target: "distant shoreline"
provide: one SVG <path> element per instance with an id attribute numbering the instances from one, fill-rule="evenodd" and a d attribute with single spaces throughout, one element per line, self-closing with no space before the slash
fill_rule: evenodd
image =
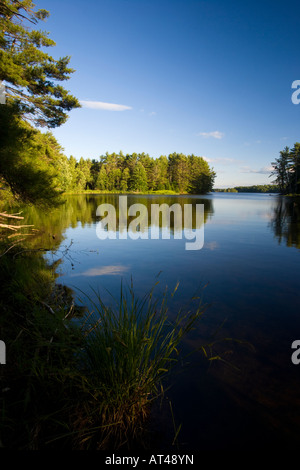
<path id="1" fill-rule="evenodd" d="M 205 195 L 212 193 L 222 192 L 235 193 L 269 193 L 280 194 L 278 190 L 264 190 L 254 189 L 246 188 L 242 190 L 235 188 L 228 188 L 220 189 L 216 188 L 209 192 L 205 193 L 198 193 L 198 194 L 186 192 L 178 192 L 171 190 L 142 191 L 136 191 L 104 190 L 89 189 L 85 190 L 79 190 L 67 191 L 63 193 L 64 195 L 97 194 L 113 194 L 136 195 L 172 195 L 176 196 L 183 195 L 200 195 L 198 196 Z"/>

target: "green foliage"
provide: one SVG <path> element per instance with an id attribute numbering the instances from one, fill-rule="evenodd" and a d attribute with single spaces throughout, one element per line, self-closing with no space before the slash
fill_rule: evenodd
<path id="1" fill-rule="evenodd" d="M 278 185 L 279 190 L 282 194 L 286 194 L 290 193 L 299 194 L 300 192 L 300 143 L 296 142 L 293 148 L 285 147 L 284 150 L 280 151 L 280 156 L 272 163 L 273 169 L 272 176 L 276 176 L 275 177 L 274 183 Z"/>
<path id="2" fill-rule="evenodd" d="M 140 154 L 135 153 L 124 156 L 122 152 L 111 154 L 107 153 L 98 160 L 82 159 L 78 162 L 72 157 L 68 160 L 65 156 L 64 171 L 71 176 L 64 186 L 65 191 L 82 191 L 87 189 L 114 192 L 141 192 L 172 191 L 172 193 L 183 193 L 204 194 L 212 190 L 215 174 L 209 167 L 208 163 L 201 157 L 190 155 L 174 154 L 167 156 L 161 156 L 155 159 L 144 153 Z M 66 170 L 69 164 L 70 170 Z"/>
<path id="3" fill-rule="evenodd" d="M 73 70 L 68 67 L 69 57 L 65 57 L 55 60 L 44 49 L 56 45 L 45 33 L 31 28 L 50 15 L 46 10 L 35 10 L 35 6 L 31 0 L 1 0 L 0 5 L 0 84 L 5 84 L 5 104 L 0 104 L 0 176 L 1 190 L 8 189 L 18 199 L 24 202 L 43 204 L 49 207 L 60 202 L 59 195 L 73 184 L 73 176 L 60 147 L 51 134 L 38 132 L 27 121 L 31 121 L 38 126 L 57 127 L 66 121 L 68 111 L 80 106 L 79 102 L 58 83 L 68 79 Z M 78 170 L 77 179 L 86 183 L 85 175 L 81 178 Z"/>
<path id="4" fill-rule="evenodd" d="M 146 171 L 143 165 L 140 161 L 138 161 L 133 170 L 129 189 L 133 191 L 139 191 L 144 192 L 142 191 L 147 191 L 148 187 L 147 182 L 147 178 Z"/>
<path id="5" fill-rule="evenodd" d="M 0 82 L 4 81 L 6 88 L 6 94 L 7 102 L 16 104 L 20 113 L 25 117 L 32 120 L 38 126 L 58 127 L 66 121 L 68 111 L 80 106 L 78 100 L 74 97 L 57 82 L 69 79 L 70 75 L 74 70 L 68 67 L 70 57 L 64 57 L 56 60 L 41 49 L 56 45 L 54 41 L 48 38 L 48 34 L 40 31 L 28 29 L 28 25 L 34 25 L 50 16 L 46 10 L 34 10 L 34 3 L 30 0 L 1 0 L 0 9 Z"/>
<path id="6" fill-rule="evenodd" d="M 82 427 L 78 432 L 78 445 L 87 448 L 91 445 L 100 449 L 106 448 L 113 443 L 114 450 L 139 434 L 144 420 L 148 415 L 150 403 L 162 393 L 164 380 L 178 362 L 179 354 L 179 346 L 182 340 L 193 328 L 202 316 L 204 309 L 201 303 L 190 311 L 180 311 L 174 319 L 168 310 L 167 291 L 160 302 L 154 299 L 154 288 L 141 299 L 135 297 L 132 283 L 126 290 L 121 286 L 120 298 L 111 306 L 103 303 L 98 293 L 96 301 L 87 300 L 91 307 L 90 312 L 86 317 L 82 328 L 86 338 L 81 356 L 82 372 L 86 378 L 86 386 L 89 398 L 78 410 L 82 424 L 89 420 L 89 428 Z"/>
<path id="7" fill-rule="evenodd" d="M 58 180 L 58 175 L 57 168 L 62 159 L 61 151 L 59 146 L 50 133 L 44 134 L 34 129 L 27 123 L 20 118 L 15 106 L 6 104 L 8 105 L 0 105 L 0 177 L 3 185 L 8 187 L 16 197 L 24 202 L 40 204 L 49 206 L 57 204 L 61 193 Z M 61 189 L 64 189 L 62 184 Z"/>

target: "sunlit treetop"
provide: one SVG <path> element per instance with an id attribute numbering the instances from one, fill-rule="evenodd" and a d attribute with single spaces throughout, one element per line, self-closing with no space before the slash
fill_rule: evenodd
<path id="1" fill-rule="evenodd" d="M 55 46 L 55 42 L 48 37 L 48 33 L 35 29 L 35 25 L 49 16 L 49 12 L 43 9 L 35 10 L 35 6 L 31 0 L 0 0 L 0 81 L 4 82 L 6 89 L 6 99 L 8 103 L 14 102 L 25 119 L 32 121 L 36 126 L 53 128 L 61 125 L 66 121 L 68 112 L 75 108 L 80 107 L 79 101 L 58 83 L 69 79 L 74 70 L 68 66 L 71 58 L 68 56 L 56 60 L 46 52 L 47 48 Z"/>

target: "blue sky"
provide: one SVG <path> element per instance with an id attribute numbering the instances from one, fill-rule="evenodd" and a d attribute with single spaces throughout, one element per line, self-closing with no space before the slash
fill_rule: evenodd
<path id="1" fill-rule="evenodd" d="M 36 0 L 36 6 L 50 11 L 51 17 L 39 28 L 47 31 L 57 46 L 48 51 L 56 58 L 67 55 L 71 56 L 70 64 L 76 71 L 64 86 L 84 104 L 82 108 L 71 112 L 67 123 L 53 131 L 67 156 L 97 158 L 107 152 L 144 152 L 155 158 L 175 152 L 204 156 L 217 173 L 215 187 L 229 187 L 237 185 L 266 184 L 272 182 L 269 177 L 271 163 L 285 146 L 292 147 L 300 138 L 300 105 L 292 104 L 292 82 L 300 78 L 300 3 L 288 0 L 235 1 L 225 0 L 85 0 Z"/>

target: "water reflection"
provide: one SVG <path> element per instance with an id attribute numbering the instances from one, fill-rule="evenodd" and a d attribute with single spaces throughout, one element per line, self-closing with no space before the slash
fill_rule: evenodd
<path id="1" fill-rule="evenodd" d="M 99 206 L 110 206 L 114 208 L 117 222 L 115 230 L 121 233 L 129 229 L 131 238 L 136 232 L 136 238 L 141 237 L 137 232 L 152 229 L 152 238 L 158 238 L 157 229 L 161 232 L 162 238 L 167 238 L 170 234 L 176 238 L 180 238 L 178 227 L 185 231 L 188 237 L 188 229 L 193 230 L 200 227 L 197 218 L 196 205 L 203 205 L 203 223 L 210 219 L 214 211 L 212 199 L 192 196 L 168 196 L 136 195 L 120 196 L 126 199 L 127 212 L 122 211 L 119 195 L 105 194 L 107 195 L 81 195 L 67 196 L 66 201 L 62 206 L 47 213 L 41 211 L 35 207 L 29 207 L 24 210 L 26 223 L 33 224 L 38 231 L 29 240 L 31 247 L 43 247 L 49 250 L 56 251 L 64 239 L 64 233 L 67 228 L 73 228 L 91 226 L 99 223 Z M 169 216 L 165 217 L 164 214 L 160 214 L 159 219 L 151 220 L 151 208 L 155 205 L 176 206 L 182 217 L 179 224 L 175 214 L 171 211 Z M 191 205 L 193 209 L 190 213 L 191 217 L 185 217 L 187 205 Z M 144 208 L 141 214 L 131 209 L 138 208 Z M 114 223 L 109 223 L 111 229 Z"/>
<path id="2" fill-rule="evenodd" d="M 293 365 L 290 358 L 292 341 L 297 339 L 300 331 L 299 262 L 295 248 L 300 248 L 300 221 L 299 204 L 287 198 L 265 195 L 225 194 L 202 196 L 128 196 L 127 205 L 140 204 L 144 205 L 148 230 L 151 223 L 151 204 L 179 204 L 183 210 L 185 204 L 204 204 L 205 243 L 202 250 L 190 251 L 184 249 L 183 242 L 175 239 L 174 220 L 160 221 L 159 230 L 170 230 L 171 240 L 140 240 L 124 239 L 100 241 L 95 234 L 98 222 L 97 209 L 101 204 L 111 204 L 120 218 L 119 195 L 96 195 L 68 196 L 64 206 L 48 214 L 42 213 L 33 208 L 28 209 L 26 222 L 42 230 L 31 242 L 37 247 L 59 250 L 73 241 L 72 254 L 76 259 L 74 266 L 64 260 L 61 264 L 61 283 L 89 294 L 92 288 L 102 293 L 102 300 L 112 301 L 107 291 L 118 295 L 122 278 L 128 282 L 132 274 L 137 297 L 144 295 L 153 285 L 160 272 L 161 289 L 157 285 L 159 295 L 168 285 L 172 291 L 179 280 L 180 284 L 170 306 L 170 314 L 176 315 L 179 309 L 188 304 L 197 289 L 205 283 L 204 302 L 210 305 L 201 325 L 189 338 L 184 346 L 188 351 L 199 348 L 213 332 L 218 331 L 223 338 L 238 338 L 237 344 L 226 343 L 226 357 L 220 344 L 220 355 L 239 369 L 214 361 L 206 375 L 197 355 L 191 357 L 190 367 L 170 391 L 178 422 L 182 423 L 181 438 L 195 449 L 221 446 L 230 448 L 233 442 L 244 447 L 274 445 L 295 436 L 299 442 L 299 367 Z M 240 341 L 250 342 L 255 348 L 255 352 L 241 347 Z M 126 228 L 137 218 L 133 215 L 126 218 Z M 116 233 L 121 233 L 116 223 Z"/>
<path id="3" fill-rule="evenodd" d="M 104 266 L 96 268 L 91 268 L 79 274 L 75 274 L 74 276 L 81 276 L 92 277 L 97 276 L 116 275 L 120 275 L 128 271 L 128 267 L 127 266 L 119 265 L 112 265 L 108 266 Z"/>
<path id="4" fill-rule="evenodd" d="M 279 197 L 277 203 L 273 209 L 272 219 L 270 224 L 274 233 L 278 240 L 279 244 L 285 242 L 286 246 L 291 247 L 295 247 L 300 249 L 300 204 L 299 206 L 300 199 L 292 199 L 284 197 Z"/>

